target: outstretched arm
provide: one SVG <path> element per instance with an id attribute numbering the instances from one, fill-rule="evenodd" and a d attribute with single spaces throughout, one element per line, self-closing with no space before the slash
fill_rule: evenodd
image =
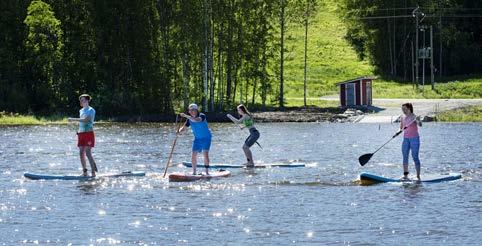
<path id="1" fill-rule="evenodd" d="M 227 117 L 234 122 L 234 123 L 239 124 L 241 123 L 241 119 L 239 119 L 239 120 L 230 114 L 227 114 Z"/>
<path id="2" fill-rule="evenodd" d="M 71 122 L 75 121 L 80 122 L 89 122 L 91 119 L 91 115 L 89 115 L 79 118 L 68 118 L 68 121 Z"/>
<path id="3" fill-rule="evenodd" d="M 190 115 L 184 113 L 180 113 L 180 116 L 195 122 L 199 122 L 203 121 L 203 118 L 199 116 L 198 117 L 194 117 Z"/>

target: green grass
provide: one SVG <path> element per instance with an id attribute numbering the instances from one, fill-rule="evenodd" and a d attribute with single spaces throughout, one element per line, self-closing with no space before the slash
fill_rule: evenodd
<path id="1" fill-rule="evenodd" d="M 367 61 L 360 61 L 354 50 L 344 38 L 346 32 L 346 28 L 337 13 L 337 2 L 333 0 L 325 0 L 318 10 L 308 30 L 308 58 L 307 81 L 307 97 L 318 97 L 333 94 L 338 94 L 336 83 L 357 77 L 375 75 L 373 66 Z M 463 75 L 456 78 L 443 78 L 444 83 L 437 83 L 441 78 L 436 78 L 436 89 L 431 91 L 430 86 L 417 90 L 413 88 L 412 84 L 388 80 L 381 78 L 374 81 L 373 88 L 373 98 L 482 98 L 482 75 L 475 75 L 470 77 L 461 79 Z M 300 24 L 291 23 L 288 27 L 286 38 L 285 72 L 285 98 L 303 98 L 304 53 L 304 27 Z M 297 104 L 287 99 L 287 104 Z M 428 78 L 426 84 L 430 83 Z"/>
<path id="2" fill-rule="evenodd" d="M 62 124 L 67 123 L 67 118 L 61 116 L 41 117 L 37 117 L 29 115 L 21 115 L 17 113 L 14 113 L 0 112 L 0 125 L 39 125 L 53 123 L 58 124 Z"/>
<path id="3" fill-rule="evenodd" d="M 313 18 L 311 23 L 308 28 L 308 56 L 307 61 L 308 65 L 307 74 L 307 97 L 317 97 L 337 93 L 337 88 L 336 83 L 353 78 L 373 74 L 373 68 L 369 65 L 367 61 L 360 61 L 357 57 L 356 53 L 344 38 L 346 29 L 337 15 L 337 5 L 335 0 L 328 0 L 318 7 L 317 15 Z M 286 46 L 287 50 L 285 62 L 285 74 L 286 86 L 285 97 L 303 97 L 304 63 L 304 25 L 291 23 L 288 28 L 287 33 Z"/>
<path id="4" fill-rule="evenodd" d="M 319 99 L 307 98 L 307 106 L 312 106 L 324 108 L 332 107 L 336 107 L 340 106 L 339 101 L 323 100 Z M 286 101 L 286 106 L 291 107 L 300 107 L 304 106 L 304 102 L 303 98 L 287 98 Z"/>
<path id="5" fill-rule="evenodd" d="M 482 122 L 482 105 L 478 105 L 480 106 L 470 106 L 462 108 L 456 110 L 452 110 L 443 112 L 436 116 L 438 121 L 451 122 Z"/>
<path id="6" fill-rule="evenodd" d="M 390 81 L 381 81 L 375 80 L 374 84 L 373 95 L 374 98 L 410 98 L 417 99 L 430 98 L 434 99 L 449 98 L 455 99 L 456 98 L 462 99 L 475 98 L 482 98 L 482 78 L 480 79 L 454 80 L 449 82 L 435 83 L 435 90 L 432 90 L 430 85 L 419 86 L 419 89 L 414 89 L 413 84 Z"/>

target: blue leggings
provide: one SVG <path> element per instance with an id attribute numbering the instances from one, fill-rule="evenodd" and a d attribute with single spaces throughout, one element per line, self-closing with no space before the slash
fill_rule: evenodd
<path id="1" fill-rule="evenodd" d="M 413 161 L 414 159 L 415 166 L 420 166 L 419 153 L 420 143 L 420 139 L 419 137 L 416 137 L 412 138 L 404 138 L 403 140 L 402 147 L 403 161 L 403 165 L 408 165 L 409 150 L 410 151 L 411 150 Z"/>

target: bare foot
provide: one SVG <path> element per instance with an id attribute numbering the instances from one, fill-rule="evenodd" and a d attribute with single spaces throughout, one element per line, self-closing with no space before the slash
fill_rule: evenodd
<path id="1" fill-rule="evenodd" d="M 96 177 L 96 175 L 95 171 L 92 171 L 91 173 L 92 177 Z"/>
<path id="2" fill-rule="evenodd" d="M 87 169 L 83 169 L 82 177 L 83 176 L 88 176 L 87 171 Z"/>

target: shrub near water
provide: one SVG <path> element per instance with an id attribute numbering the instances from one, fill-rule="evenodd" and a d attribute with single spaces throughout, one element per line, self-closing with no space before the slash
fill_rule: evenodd
<path id="1" fill-rule="evenodd" d="M 480 106 L 470 106 L 454 110 L 446 111 L 441 113 L 437 116 L 437 120 L 439 121 L 450 122 L 482 122 L 482 105 L 478 105 Z"/>

